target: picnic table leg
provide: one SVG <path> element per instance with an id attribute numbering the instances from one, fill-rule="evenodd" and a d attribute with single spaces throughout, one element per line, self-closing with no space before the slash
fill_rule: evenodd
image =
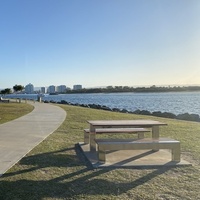
<path id="1" fill-rule="evenodd" d="M 96 152 L 96 143 L 94 139 L 95 139 L 95 135 L 97 135 L 93 132 L 91 133 L 90 131 L 90 151 L 92 152 Z"/>
<path id="2" fill-rule="evenodd" d="M 152 129 L 152 139 L 159 139 L 159 126 L 153 126 Z M 151 149 L 154 151 L 159 151 L 159 148 L 153 148 L 155 149 Z"/>
<path id="3" fill-rule="evenodd" d="M 172 161 L 180 162 L 181 158 L 180 157 L 181 152 L 180 151 L 180 143 L 175 145 L 177 146 L 176 147 L 172 149 Z"/>
<path id="4" fill-rule="evenodd" d="M 153 126 L 152 129 L 152 139 L 159 139 L 159 126 Z"/>
<path id="5" fill-rule="evenodd" d="M 96 136 L 95 129 L 91 124 L 90 126 L 90 130 L 89 134 L 90 134 L 89 138 L 90 142 L 89 143 L 90 147 L 90 151 L 92 152 L 96 152 L 96 144 L 95 140 L 94 140 Z"/>
<path id="6" fill-rule="evenodd" d="M 98 146 L 98 159 L 100 163 L 105 163 L 106 161 L 105 152 L 106 151 Z"/>

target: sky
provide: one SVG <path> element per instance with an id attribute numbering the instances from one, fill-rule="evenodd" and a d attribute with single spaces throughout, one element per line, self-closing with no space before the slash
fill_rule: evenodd
<path id="1" fill-rule="evenodd" d="M 73 85 L 80 84 L 86 88 L 92 87 L 115 86 L 140 86 L 163 85 L 200 85 L 200 0 L 0 0 L 0 88 L 11 88 L 16 84 L 25 86 L 30 83 L 37 87 L 53 85 L 65 85 L 72 88 Z"/>

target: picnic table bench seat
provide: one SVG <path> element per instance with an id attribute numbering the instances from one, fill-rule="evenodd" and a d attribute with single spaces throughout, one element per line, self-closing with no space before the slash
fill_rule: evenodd
<path id="1" fill-rule="evenodd" d="M 115 150 L 137 150 L 156 149 L 171 149 L 172 162 L 173 161 L 180 162 L 180 142 L 176 140 L 167 138 L 151 139 L 153 138 L 145 138 L 141 139 L 95 139 L 95 141 L 98 147 L 98 156 L 99 162 L 101 162 L 105 163 L 106 161 L 106 151 Z"/>
<path id="2" fill-rule="evenodd" d="M 151 131 L 145 128 L 98 128 L 96 129 L 95 130 L 95 134 L 114 134 L 129 133 L 131 133 L 129 134 L 134 133 L 138 134 L 138 138 L 144 138 L 144 134 L 145 132 L 149 132 Z M 90 134 L 92 134 L 89 129 L 84 129 L 84 143 L 87 144 L 89 143 L 89 138 Z"/>

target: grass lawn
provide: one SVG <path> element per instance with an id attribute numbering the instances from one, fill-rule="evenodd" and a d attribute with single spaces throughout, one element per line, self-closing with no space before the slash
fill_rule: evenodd
<path id="1" fill-rule="evenodd" d="M 4 123 L 8 121 L 13 120 L 17 118 L 22 116 L 23 115 L 27 114 L 32 111 L 34 107 L 29 104 L 19 103 L 14 103 L 10 102 L 12 103 L 0 103 L 0 124 Z"/>
<path id="2" fill-rule="evenodd" d="M 89 200 L 98 199 L 106 200 L 115 199 L 125 200 L 129 199 L 134 200 L 200 200 L 200 123 L 183 121 L 147 116 L 119 113 L 64 105 L 60 105 L 67 113 L 66 121 L 52 134 L 30 152 L 18 163 L 0 178 L 0 199 L 5 200 L 27 200 L 76 199 L 85 199 Z M 171 137 L 181 141 L 181 146 L 182 158 L 192 163 L 194 166 L 169 168 L 166 167 L 153 169 L 101 169 L 89 170 L 81 159 L 77 155 L 74 146 L 78 142 L 83 141 L 83 129 L 88 127 L 86 120 L 109 119 L 146 119 L 144 118 L 157 120 L 168 123 L 168 126 L 162 126 L 160 132 L 162 137 Z"/>

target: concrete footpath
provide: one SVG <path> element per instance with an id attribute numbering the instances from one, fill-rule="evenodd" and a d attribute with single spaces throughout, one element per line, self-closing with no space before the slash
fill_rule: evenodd
<path id="1" fill-rule="evenodd" d="M 3 174 L 15 164 L 22 158 L 30 151 L 58 128 L 62 123 L 65 119 L 66 113 L 63 109 L 55 105 L 35 102 L 29 102 L 35 107 L 32 112 L 24 116 L 17 119 L 0 125 L 0 177 Z"/>

